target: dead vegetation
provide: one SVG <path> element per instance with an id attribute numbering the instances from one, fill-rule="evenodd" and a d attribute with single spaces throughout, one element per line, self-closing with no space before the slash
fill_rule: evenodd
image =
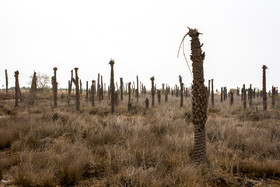
<path id="1" fill-rule="evenodd" d="M 208 108 L 208 118 L 206 124 L 207 163 L 205 167 L 195 166 L 192 160 L 194 155 L 194 143 L 193 125 L 191 121 L 191 98 L 185 98 L 183 107 L 177 107 L 181 98 L 169 97 L 168 102 L 145 109 L 145 97 L 139 97 L 139 102 L 131 103 L 131 111 L 127 110 L 128 99 L 126 97 L 115 109 L 114 115 L 110 114 L 110 101 L 106 100 L 96 102 L 94 107 L 84 99 L 81 99 L 80 111 L 75 111 L 75 105 L 69 107 L 67 102 L 58 98 L 58 108 L 51 108 L 49 103 L 53 101 L 50 94 L 50 99 L 46 99 L 34 106 L 27 105 L 14 108 L 13 101 L 6 100 L 0 107 L 0 175 L 1 179 L 8 180 L 7 184 L 23 186 L 69 186 L 73 185 L 82 186 L 183 186 L 229 186 L 279 184 L 280 172 L 280 125 L 279 102 L 277 97 L 275 106 L 266 111 L 256 110 L 256 106 L 262 108 L 261 97 L 253 100 L 254 107 L 244 110 L 241 102 L 236 102 L 230 107 L 229 100 L 222 103 L 218 102 L 219 96 L 215 97 L 215 108 Z M 240 101 L 239 97 L 235 95 L 235 100 Z M 38 93 L 38 97 L 45 97 Z"/>

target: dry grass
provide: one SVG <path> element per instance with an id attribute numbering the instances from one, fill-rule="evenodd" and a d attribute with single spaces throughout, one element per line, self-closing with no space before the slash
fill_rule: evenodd
<path id="1" fill-rule="evenodd" d="M 279 105 L 265 113 L 261 111 L 260 103 L 257 99 L 253 102 L 256 106 L 251 109 L 243 110 L 240 99 L 235 98 L 235 103 L 231 108 L 227 102 L 219 103 L 216 97 L 215 109 L 209 109 L 209 117 L 206 124 L 208 165 L 199 167 L 192 164 L 193 144 L 193 125 L 189 123 L 188 114 L 191 110 L 191 98 L 184 99 L 184 108 L 179 107 L 180 98 L 170 97 L 168 102 L 147 110 L 144 107 L 144 98 L 140 98 L 140 103 L 133 103 L 132 112 L 127 111 L 127 98 L 124 96 L 124 101 L 117 107 L 114 115 L 110 114 L 109 101 L 96 102 L 96 107 L 91 107 L 91 103 L 81 102 L 81 112 L 76 112 L 72 100 L 70 108 L 67 104 L 65 99 L 60 100 L 58 109 L 51 109 L 50 100 L 44 98 L 37 106 L 30 107 L 22 103 L 17 110 L 13 108 L 13 103 L 7 100 L 1 107 L 0 130 L 0 176 L 11 184 L 23 186 L 52 186 L 56 185 L 67 186 L 73 185 L 114 186 L 218 186 L 245 185 L 246 177 L 255 178 L 268 178 L 277 179 L 280 175 L 280 122 Z M 8 110 L 12 113 L 4 112 Z"/>

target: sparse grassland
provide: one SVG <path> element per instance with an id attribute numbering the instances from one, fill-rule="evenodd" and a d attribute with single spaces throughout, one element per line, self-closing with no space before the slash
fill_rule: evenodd
<path id="1" fill-rule="evenodd" d="M 74 100 L 70 101 L 72 105 L 68 106 L 66 97 L 58 99 L 58 108 L 51 109 L 51 94 L 43 95 L 39 93 L 34 106 L 29 106 L 24 103 L 19 103 L 18 109 L 14 108 L 14 100 L 2 100 L 0 106 L 0 178 L 9 181 L 5 184 L 13 184 L 21 186 L 53 186 L 57 185 L 66 186 L 72 185 L 83 186 L 220 186 L 260 185 L 269 184 L 280 185 L 280 101 L 277 97 L 275 108 L 268 107 L 268 111 L 262 112 L 261 98 L 254 99 L 252 108 L 243 109 L 240 97 L 235 96 L 234 103 L 231 107 L 229 99 L 220 104 L 219 96 L 215 96 L 215 109 L 208 108 L 208 119 L 206 124 L 207 156 L 207 165 L 200 167 L 194 165 L 192 160 L 193 152 L 193 125 L 190 121 L 188 113 L 191 113 L 191 98 L 185 98 L 183 107 L 179 107 L 180 98 L 169 96 L 168 102 L 145 109 L 144 97 L 140 97 L 137 105 L 135 96 L 130 113 L 127 109 L 127 95 L 115 109 L 114 115 L 110 114 L 110 102 L 105 94 L 103 102 L 96 101 L 94 108 L 84 100 L 86 95 L 82 95 L 80 111 L 75 110 Z"/>

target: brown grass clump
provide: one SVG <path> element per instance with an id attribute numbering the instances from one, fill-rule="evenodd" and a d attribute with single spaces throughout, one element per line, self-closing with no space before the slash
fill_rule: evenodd
<path id="1" fill-rule="evenodd" d="M 85 147 L 78 144 L 69 145 L 66 141 L 60 140 L 62 141 L 55 142 L 51 149 L 52 150 L 40 152 L 23 152 L 20 156 L 21 161 L 19 165 L 11 168 L 15 184 L 26 186 L 32 186 L 36 185 L 43 186 L 52 186 L 58 183 L 61 185 L 67 185 L 67 186 L 76 184 L 80 179 L 84 172 L 84 168 L 90 164 L 89 152 Z"/>

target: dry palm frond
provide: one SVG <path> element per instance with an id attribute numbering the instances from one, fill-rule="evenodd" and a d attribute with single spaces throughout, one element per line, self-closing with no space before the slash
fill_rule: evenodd
<path id="1" fill-rule="evenodd" d="M 181 41 L 178 51 L 177 56 L 178 59 L 179 57 L 179 53 L 182 46 L 183 55 L 188 66 L 188 68 L 190 72 L 191 76 L 193 76 L 192 73 L 191 69 L 187 60 L 184 50 L 184 40 L 185 38 L 188 34 L 189 33 L 185 34 Z"/>

